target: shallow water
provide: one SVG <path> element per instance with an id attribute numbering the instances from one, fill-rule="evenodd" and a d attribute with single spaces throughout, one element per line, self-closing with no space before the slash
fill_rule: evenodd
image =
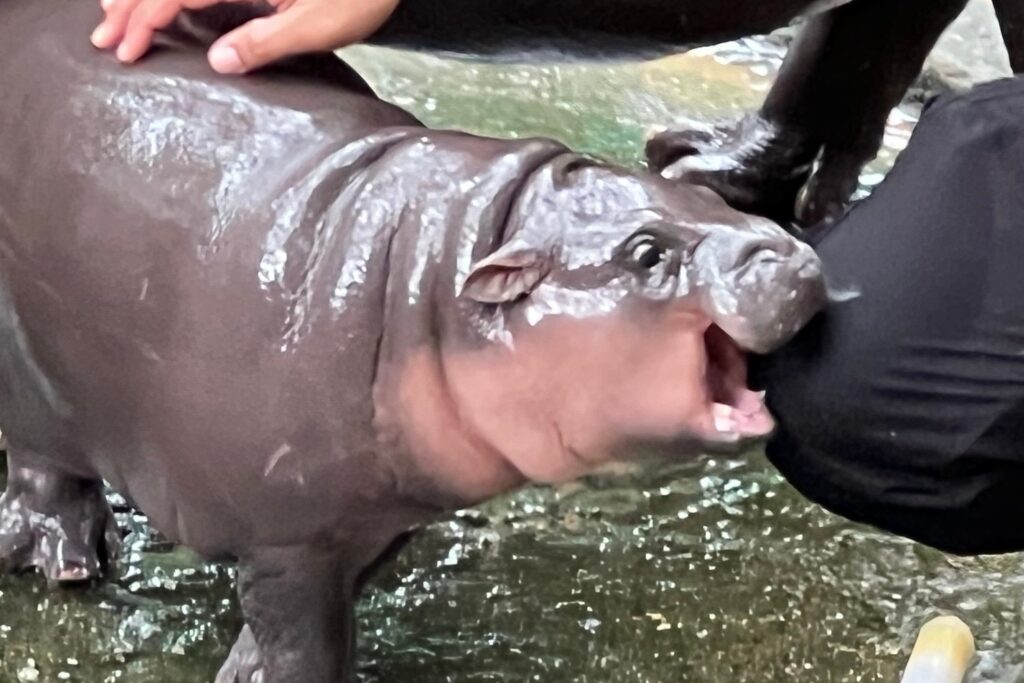
<path id="1" fill-rule="evenodd" d="M 600 480 L 556 489 L 532 489 L 429 528 L 373 584 L 359 608 L 363 618 L 361 671 L 366 682 L 527 681 L 593 683 L 695 681 L 896 681 L 920 624 L 935 614 L 954 611 L 972 626 L 983 654 L 971 680 L 1024 681 L 1024 568 L 1018 556 L 961 560 L 844 521 L 801 499 L 756 452 L 747 457 L 689 462 L 640 482 Z M 635 164 L 648 127 L 687 117 L 731 116 L 759 102 L 783 52 L 775 41 L 753 40 L 642 65 L 489 65 L 358 47 L 347 54 L 384 97 L 410 109 L 431 125 L 505 136 L 547 135 L 624 163 Z M 50 591 L 38 577 L 0 578 L 0 681 L 62 681 L 154 683 L 211 681 L 239 626 L 228 568 L 207 564 L 154 538 L 141 517 L 122 509 L 119 521 L 132 532 L 115 580 L 90 591 Z M 908 103 L 892 116 L 884 154 L 864 175 L 864 189 L 876 183 L 910 133 L 918 107 Z"/>

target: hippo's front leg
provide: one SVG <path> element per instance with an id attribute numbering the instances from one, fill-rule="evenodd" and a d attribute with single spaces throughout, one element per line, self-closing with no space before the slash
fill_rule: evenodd
<path id="1" fill-rule="evenodd" d="M 13 448 L 8 451 L 8 477 L 6 491 L 0 499 L 0 566 L 9 571 L 19 571 L 37 568 L 52 582 L 75 582 L 98 578 L 109 560 L 115 555 L 120 539 L 112 512 L 103 494 L 102 480 L 78 477 L 59 470 L 32 453 Z"/>
<path id="2" fill-rule="evenodd" d="M 658 135 L 647 144 L 650 165 L 668 177 L 696 182 L 713 188 L 735 207 L 783 220 L 794 216 L 806 226 L 838 215 L 856 186 L 861 167 L 877 154 L 889 112 L 905 94 L 943 30 L 965 6 L 967 0 L 857 0 L 809 20 L 793 44 L 761 111 L 735 126 L 720 127 L 711 132 L 671 131 Z"/>
<path id="3" fill-rule="evenodd" d="M 352 556 L 325 542 L 324 545 L 262 548 L 241 559 L 238 580 L 238 590 L 246 625 L 216 679 L 216 683 L 342 683 L 350 680 L 354 638 L 353 609 L 359 573 L 353 566 Z"/>

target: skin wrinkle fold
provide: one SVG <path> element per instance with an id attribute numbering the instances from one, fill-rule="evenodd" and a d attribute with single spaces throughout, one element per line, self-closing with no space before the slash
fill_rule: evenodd
<path id="1" fill-rule="evenodd" d="M 312 306 L 313 282 L 316 278 L 318 266 L 327 251 L 325 245 L 332 235 L 328 226 L 337 224 L 341 214 L 349 210 L 347 204 L 353 201 L 353 194 L 361 200 L 367 192 L 372 195 L 374 187 L 366 178 L 373 177 L 380 161 L 409 140 L 409 131 L 400 130 L 386 132 L 348 145 L 331 155 L 306 178 L 296 191 L 302 196 L 295 207 L 283 206 L 284 216 L 279 215 L 277 227 L 269 234 L 264 258 L 285 248 L 290 242 L 297 242 L 305 257 L 300 259 L 299 276 L 289 278 L 298 283 L 291 286 L 285 283 L 287 265 L 290 259 L 286 256 L 280 266 L 279 285 L 291 300 L 282 350 L 299 341 L 301 328 L 305 322 L 305 311 Z M 300 213 L 305 218 L 289 228 L 285 221 L 290 217 Z M 303 234 L 312 231 L 314 236 L 307 246 L 302 244 Z M 349 244 L 355 246 L 354 238 Z"/>

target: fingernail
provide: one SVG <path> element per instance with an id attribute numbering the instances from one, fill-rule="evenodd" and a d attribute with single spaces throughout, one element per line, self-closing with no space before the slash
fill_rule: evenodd
<path id="1" fill-rule="evenodd" d="M 106 24 L 102 24 L 97 27 L 91 35 L 90 39 L 93 45 L 98 48 L 106 47 L 110 32 Z"/>
<path id="2" fill-rule="evenodd" d="M 244 72 L 244 65 L 238 53 L 234 48 L 227 46 L 214 46 L 209 53 L 209 61 L 213 69 L 218 72 L 224 74 L 234 74 Z"/>
<path id="3" fill-rule="evenodd" d="M 116 0 L 101 0 L 101 7 L 105 10 L 109 10 L 114 4 Z"/>
<path id="4" fill-rule="evenodd" d="M 116 52 L 116 55 L 118 59 L 124 62 L 130 61 L 129 59 L 130 55 L 126 44 L 122 43 L 118 48 Z"/>

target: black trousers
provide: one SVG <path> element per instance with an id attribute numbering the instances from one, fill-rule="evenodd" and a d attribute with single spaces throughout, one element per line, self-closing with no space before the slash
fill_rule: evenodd
<path id="1" fill-rule="evenodd" d="M 930 104 L 904 153 L 880 188 L 822 236 L 817 245 L 833 287 L 858 291 L 859 297 L 832 305 L 783 350 L 755 365 L 755 374 L 780 425 L 768 447 L 769 458 L 800 492 L 838 513 L 958 554 L 1024 550 L 1024 77 L 985 84 L 964 95 L 942 97 Z"/>

